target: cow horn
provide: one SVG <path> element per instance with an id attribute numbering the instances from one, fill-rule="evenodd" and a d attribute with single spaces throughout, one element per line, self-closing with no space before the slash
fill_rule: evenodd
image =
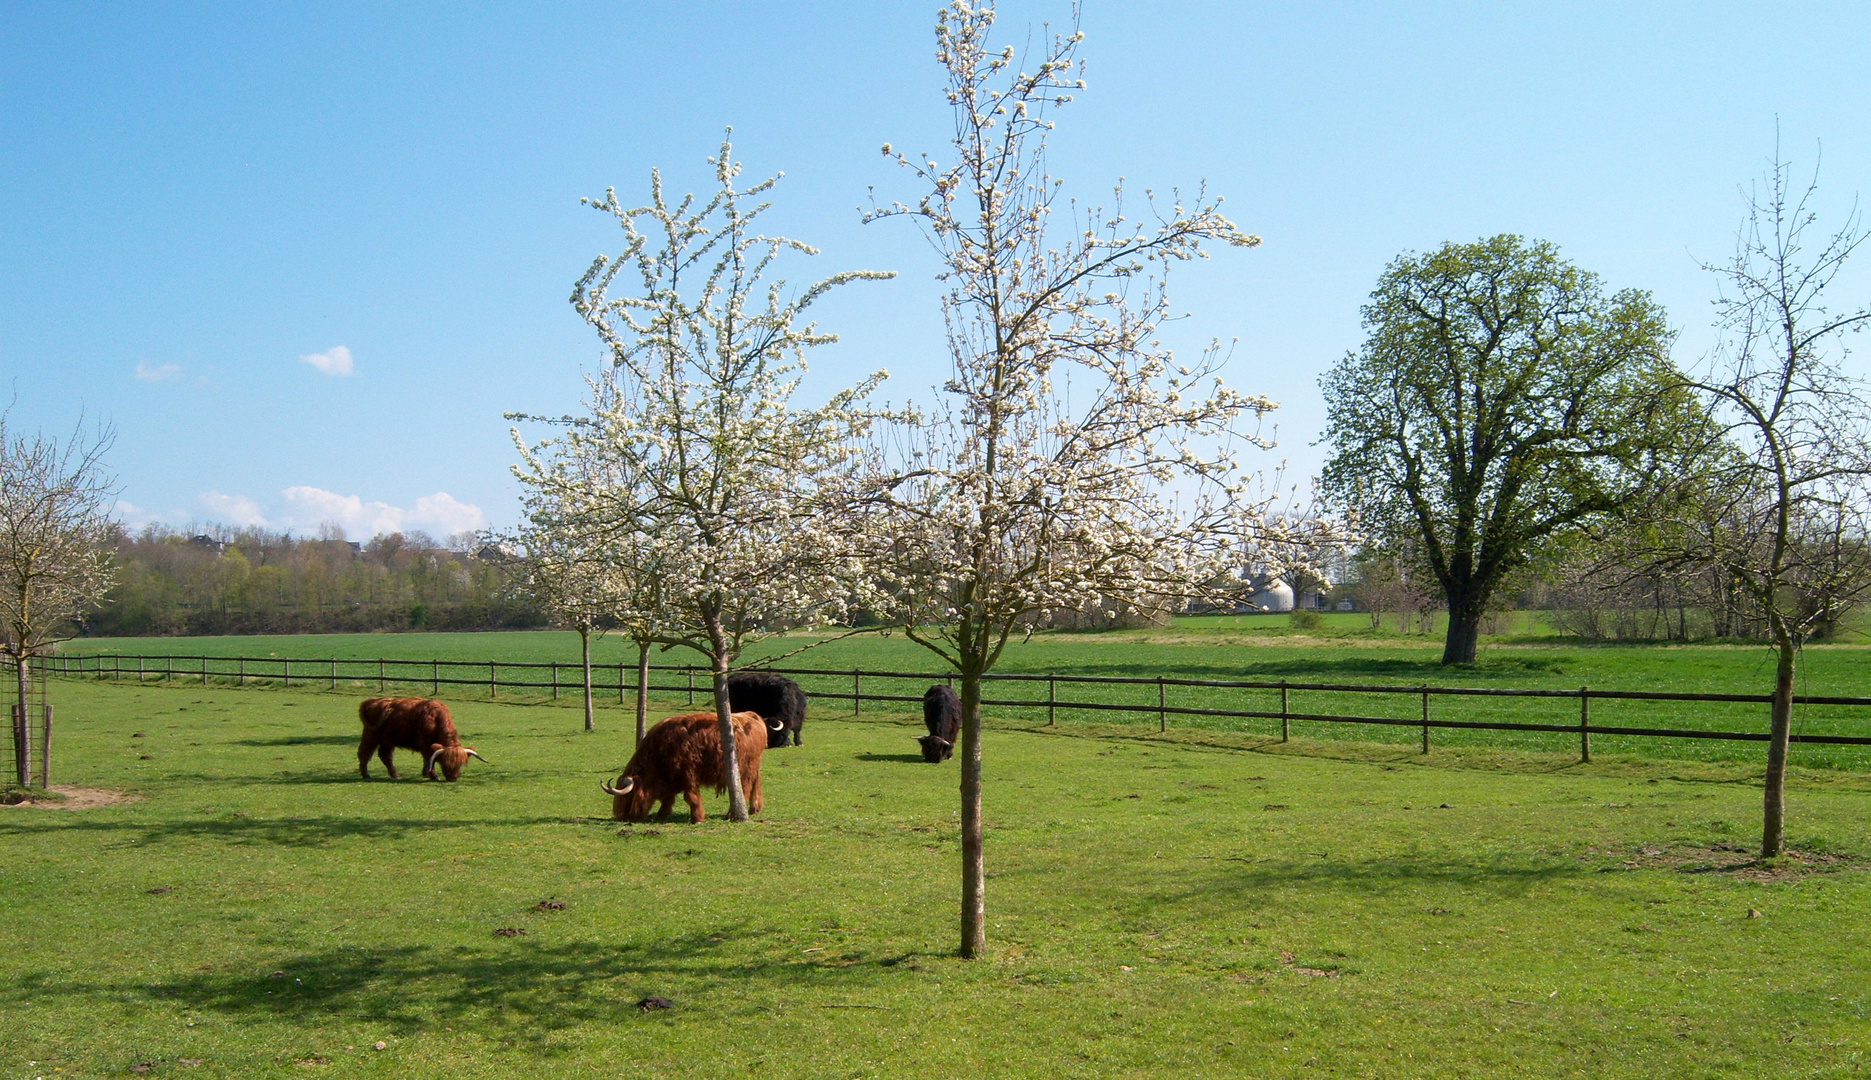
<path id="1" fill-rule="evenodd" d="M 945 748 L 952 746 L 952 743 L 948 740 L 943 739 L 938 736 L 928 736 L 934 741 Z"/>
<path id="2" fill-rule="evenodd" d="M 424 767 L 432 769 L 437 759 L 444 751 L 447 747 L 438 747 L 429 754 Z"/>
<path id="3" fill-rule="evenodd" d="M 601 791 L 614 796 L 627 794 L 635 787 L 635 778 L 625 776 L 622 780 L 623 786 L 619 788 L 615 788 L 605 781 L 600 782 Z"/>
<path id="4" fill-rule="evenodd" d="M 487 759 L 478 754 L 473 748 L 469 747 L 464 748 L 467 755 L 481 760 L 486 763 Z"/>
<path id="5" fill-rule="evenodd" d="M 767 724 L 770 730 L 775 731 L 781 731 L 786 729 L 786 724 L 784 720 L 767 720 Z"/>

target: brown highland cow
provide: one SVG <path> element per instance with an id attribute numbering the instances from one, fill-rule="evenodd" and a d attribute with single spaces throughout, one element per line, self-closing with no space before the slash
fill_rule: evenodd
<path id="1" fill-rule="evenodd" d="M 446 706 L 438 700 L 415 698 L 376 698 L 363 701 L 359 708 L 363 731 L 358 751 L 359 770 L 362 778 L 369 779 L 368 762 L 373 751 L 378 754 L 391 779 L 400 778 L 391 758 L 398 747 L 424 754 L 425 762 L 422 776 L 435 780 L 437 765 L 446 781 L 456 781 L 468 757 L 482 758 L 473 748 L 463 746 Z"/>
<path id="2" fill-rule="evenodd" d="M 659 722 L 647 731 L 615 786 L 601 781 L 601 789 L 613 797 L 613 818 L 619 821 L 641 821 L 648 817 L 652 805 L 660 802 L 659 820 L 670 818 L 674 799 L 680 794 L 689 805 L 692 824 L 705 820 L 701 788 L 709 785 L 718 793 L 726 791 L 725 769 L 717 714 L 710 712 L 696 712 L 673 716 Z M 732 713 L 741 789 L 751 814 L 763 808 L 761 764 L 770 731 L 785 730 L 784 722 L 769 722 L 753 711 Z"/>

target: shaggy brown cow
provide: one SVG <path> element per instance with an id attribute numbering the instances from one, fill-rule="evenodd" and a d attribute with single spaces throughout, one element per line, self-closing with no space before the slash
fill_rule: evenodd
<path id="1" fill-rule="evenodd" d="M 449 782 L 457 780 L 468 757 L 482 758 L 473 748 L 463 746 L 446 706 L 438 700 L 415 698 L 376 698 L 363 701 L 358 710 L 364 729 L 358 751 L 360 776 L 368 780 L 368 760 L 373 752 L 378 754 L 391 779 L 400 778 L 392 759 L 394 750 L 400 748 L 419 752 L 425 756 L 424 778 L 436 779 L 436 766 L 440 765 L 442 776 Z"/>
<path id="2" fill-rule="evenodd" d="M 601 782 L 601 789 L 613 796 L 613 818 L 619 821 L 644 821 L 653 804 L 660 802 L 659 820 L 669 819 L 675 797 L 682 794 L 689 806 L 692 824 L 705 820 L 701 788 L 710 785 L 719 793 L 727 789 L 717 714 L 711 712 L 697 712 L 668 717 L 649 729 L 615 785 Z M 760 770 L 769 731 L 784 729 L 784 724 L 765 721 L 757 712 L 743 711 L 732 714 L 741 788 L 750 812 L 757 813 L 763 808 L 763 795 Z"/>

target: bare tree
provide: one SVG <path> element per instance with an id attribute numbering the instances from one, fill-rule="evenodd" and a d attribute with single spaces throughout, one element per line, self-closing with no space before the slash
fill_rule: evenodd
<path id="1" fill-rule="evenodd" d="M 117 529 L 110 515 L 117 488 L 102 463 L 115 438 L 107 426 L 87 436 L 81 423 L 64 443 L 40 434 L 28 436 L 10 431 L 5 413 L 0 413 L 0 647 L 14 663 L 17 675 L 17 705 L 13 725 L 16 782 L 28 785 L 33 768 L 28 710 L 33 661 L 63 637 L 73 621 L 94 608 L 114 579 L 113 551 Z M 49 778 L 49 763 L 41 762 L 40 776 Z M 49 744 L 49 732 L 42 732 L 42 746 Z"/>
<path id="2" fill-rule="evenodd" d="M 1169 310 L 1162 274 L 1170 263 L 1201 257 L 1205 242 L 1252 248 L 1260 240 L 1239 230 L 1207 195 L 1149 204 L 1146 222 L 1130 221 L 1119 206 L 1108 212 L 1065 202 L 1045 163 L 1051 116 L 1080 87 L 1079 32 L 1045 36 L 1029 67 L 1016 67 L 1014 49 L 989 47 L 994 7 L 957 1 L 938 16 L 936 58 L 945 70 L 953 116 L 952 163 L 882 149 L 928 187 L 915 203 L 874 206 L 866 220 L 903 217 L 918 224 L 943 261 L 944 310 L 952 368 L 944 400 L 898 450 L 904 461 L 887 489 L 875 568 L 885 580 L 906 634 L 957 670 L 961 685 L 962 956 L 979 957 L 985 950 L 981 687 L 1009 640 L 1061 611 L 1115 611 L 1188 596 L 1246 559 L 1232 548 L 1242 521 L 1258 520 L 1264 505 L 1249 506 L 1233 452 L 1237 444 L 1265 445 L 1235 425 L 1275 407 L 1271 401 L 1226 389 L 1215 376 L 1224 356 L 1214 348 L 1193 369 L 1178 365 L 1156 335 Z"/>
<path id="3" fill-rule="evenodd" d="M 660 174 L 652 174 L 650 204 L 631 208 L 610 192 L 591 205 L 615 218 L 626 236 L 622 254 L 599 257 L 576 285 L 572 303 L 603 339 L 611 358 L 591 413 L 568 426 L 564 439 L 571 452 L 593 463 L 579 489 L 567 492 L 566 512 L 588 532 L 608 536 L 627 576 L 657 575 L 667 604 L 655 640 L 697 650 L 711 662 L 731 820 L 746 820 L 726 683 L 732 665 L 749 643 L 772 633 L 811 621 L 839 619 L 868 586 L 852 547 L 842 539 L 857 442 L 872 420 L 863 403 L 881 373 L 809 410 L 790 406 L 808 349 L 837 340 L 803 320 L 809 307 L 831 289 L 850 282 L 894 276 L 869 270 L 834 274 L 787 297 L 786 282 L 768 277 L 781 253 L 815 254 L 808 244 L 753 232 L 753 223 L 769 204 L 747 205 L 774 187 L 777 177 L 741 189 L 728 142 L 711 162 L 718 187 L 700 206 L 692 194 L 673 206 L 664 199 Z M 626 269 L 636 273 L 638 291 L 617 295 L 615 279 Z"/>
<path id="4" fill-rule="evenodd" d="M 1870 236 L 1855 206 L 1832 233 L 1819 226 L 1817 170 L 1803 187 L 1791 182 L 1791 167 L 1776 156 L 1749 196 L 1734 255 L 1724 264 L 1706 266 L 1723 284 L 1716 306 L 1723 337 L 1706 377 L 1694 384 L 1710 398 L 1735 449 L 1715 490 L 1724 496 L 1717 512 L 1692 523 L 1708 561 L 1726 569 L 1737 597 L 1763 619 L 1777 656 L 1764 794 L 1762 857 L 1784 853 L 1785 781 L 1796 669 L 1800 648 L 1814 630 L 1871 587 L 1871 412 L 1864 383 L 1845 374 L 1843 336 L 1871 323 L 1871 307 L 1859 306 L 1838 314 L 1826 307 L 1824 293 Z"/>

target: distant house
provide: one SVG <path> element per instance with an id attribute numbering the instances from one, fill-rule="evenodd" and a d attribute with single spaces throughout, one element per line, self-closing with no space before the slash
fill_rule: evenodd
<path id="1" fill-rule="evenodd" d="M 204 548 L 220 553 L 225 549 L 227 543 L 215 539 L 205 534 L 200 534 L 190 538 L 189 543 L 193 546 Z"/>

